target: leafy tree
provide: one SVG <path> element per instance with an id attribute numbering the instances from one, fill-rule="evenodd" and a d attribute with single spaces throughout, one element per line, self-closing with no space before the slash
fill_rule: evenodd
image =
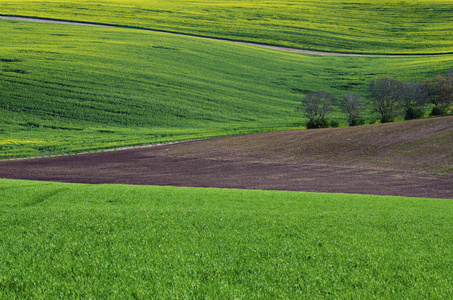
<path id="1" fill-rule="evenodd" d="M 342 99 L 342 101 L 340 105 L 341 110 L 345 113 L 349 124 L 349 126 L 353 126 L 360 125 L 361 121 L 360 116 L 363 112 L 365 108 L 362 98 L 362 97 L 354 93 L 347 93 Z"/>
<path id="2" fill-rule="evenodd" d="M 383 77 L 377 80 L 372 80 L 370 83 L 369 89 L 371 96 L 373 100 L 374 106 L 375 111 L 381 115 L 381 123 L 392 122 L 396 114 L 402 100 L 404 96 L 404 86 L 402 82 L 396 79 L 388 77 Z"/>
<path id="3" fill-rule="evenodd" d="M 303 111 L 305 115 L 309 120 L 307 124 L 307 128 L 325 128 L 329 126 L 325 116 L 332 110 L 332 106 L 336 99 L 336 97 L 331 93 L 324 90 L 318 90 L 312 92 L 308 94 L 302 99 L 301 106 L 299 110 Z"/>

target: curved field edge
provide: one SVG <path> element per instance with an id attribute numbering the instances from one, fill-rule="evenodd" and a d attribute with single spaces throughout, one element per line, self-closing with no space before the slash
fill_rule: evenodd
<path id="1" fill-rule="evenodd" d="M 108 185 L 85 185 L 0 179 L 1 244 L 0 249 L 1 295 L 10 299 L 67 297 L 82 298 L 127 297 L 138 298 L 206 298 L 293 298 L 358 297 L 446 298 L 453 293 L 451 282 L 453 223 L 451 200 L 358 195 L 219 189 Z"/>
<path id="2" fill-rule="evenodd" d="M 369 81 L 378 76 L 392 76 L 405 80 L 419 80 L 441 74 L 452 68 L 452 55 L 408 58 L 323 57 L 282 52 L 220 42 L 173 36 L 150 32 L 140 32 L 111 28 L 88 28 L 1 20 L 2 38 L 0 64 L 1 105 L 2 112 L 0 136 L 1 156 L 5 158 L 80 152 L 103 149 L 257 132 L 301 128 L 305 120 L 295 109 L 303 95 L 317 89 L 326 89 L 340 96 L 349 91 L 365 92 Z M 337 110 L 331 117 L 341 119 L 343 115 Z"/>
<path id="3" fill-rule="evenodd" d="M 268 1 L 264 3 L 254 0 L 229 2 L 221 0 L 207 2 L 199 1 L 146 1 L 132 0 L 74 3 L 74 1 L 30 1 L 10 0 L 0 2 L 0 10 L 3 14 L 27 16 L 130 26 L 220 38 L 253 42 L 312 50 L 352 53 L 387 54 L 419 53 L 417 54 L 449 53 L 453 51 L 452 21 L 453 13 L 449 1 L 433 1 L 429 0 L 404 2 L 366 0 L 354 1 Z"/>

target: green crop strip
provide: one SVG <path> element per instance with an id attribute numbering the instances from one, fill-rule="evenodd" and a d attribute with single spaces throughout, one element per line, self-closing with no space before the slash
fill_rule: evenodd
<path id="1" fill-rule="evenodd" d="M 301 0 L 281 0 L 265 1 L 257 0 L 227 1 L 223 0 L 203 1 L 163 0 L 156 1 L 128 0 L 86 1 L 58 0 L 46 1 L 12 0 L 3 0 L 0 4 L 0 13 L 6 14 L 113 24 L 232 39 L 287 46 L 306 49 L 357 53 L 453 53 L 453 8 L 449 0 L 384 1 L 368 0 L 341 1 L 337 0 L 317 1 Z"/>
<path id="2" fill-rule="evenodd" d="M 9 299 L 50 298 L 238 298 L 373 298 L 447 298 L 452 294 L 453 234 L 452 201 L 448 200 L 339 194 L 326 194 L 291 192 L 109 185 L 101 186 L 10 180 L 0 181 L 0 297 Z"/>
<path id="3" fill-rule="evenodd" d="M 282 52 L 220 42 L 149 32 L 139 32 L 133 30 L 8 21 L 2 20 L 0 29 L 2 37 L 0 48 L 0 158 L 76 152 L 117 147 L 265 131 L 299 128 L 305 120 L 295 110 L 303 95 L 313 90 L 326 89 L 340 96 L 349 91 L 364 93 L 370 80 L 383 75 L 392 76 L 405 80 L 419 80 L 441 74 L 453 67 L 452 55 L 421 57 L 382 58 L 378 57 L 322 57 Z M 342 115 L 337 111 L 332 117 L 341 119 Z"/>
<path id="4" fill-rule="evenodd" d="M 439 170 L 433 173 L 438 174 L 439 174 L 448 172 L 453 171 L 453 168 L 447 168 L 449 169 L 445 169 Z"/>

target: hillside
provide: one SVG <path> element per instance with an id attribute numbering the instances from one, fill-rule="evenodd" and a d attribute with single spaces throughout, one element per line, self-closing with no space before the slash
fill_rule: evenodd
<path id="1" fill-rule="evenodd" d="M 423 0 L 396 2 L 392 0 L 379 1 L 375 0 L 354 0 L 340 1 L 336 0 L 318 1 L 304 0 L 300 1 L 284 0 L 261 1 L 257 0 L 227 1 L 223 0 L 201 1 L 167 0 L 161 1 L 123 0 L 85 1 L 61 0 L 44 1 L 40 0 L 2 0 L 0 4 L 0 13 L 3 14 L 93 22 L 131 26 L 206 36 L 287 46 L 305 49 L 357 53 L 415 53 L 419 54 L 432 53 L 453 53 L 453 9 L 449 0 Z"/>
<path id="2" fill-rule="evenodd" d="M 453 120 L 453 116 L 439 118 L 347 128 L 289 131 L 253 134 L 196 141 L 167 145 L 143 147 L 125 150 L 93 154 L 0 162 L 0 177 L 11 178 L 86 183 L 111 183 L 205 187 L 332 192 L 443 198 L 453 198 Z"/>
<path id="3" fill-rule="evenodd" d="M 317 89 L 326 89 L 340 97 L 350 91 L 365 94 L 370 80 L 384 75 L 406 80 L 420 80 L 442 74 L 453 68 L 453 55 L 401 57 L 322 57 L 277 51 L 200 39 L 126 29 L 45 24 L 0 20 L 2 40 L 0 47 L 0 158 L 18 157 L 73 152 L 230 135 L 299 128 L 305 123 L 305 117 L 294 111 L 304 94 Z M 345 124 L 344 116 L 337 109 L 332 116 Z M 372 114 L 365 117 L 371 120 Z"/>
<path id="4" fill-rule="evenodd" d="M 240 0 L 187 1 L 183 0 L 0 0 L 0 14 L 23 15 L 121 25 L 113 28 L 34 23 L 0 19 L 0 299 L 403 299 L 450 299 L 452 294 L 453 243 L 453 115 L 403 122 L 303 131 L 306 118 L 295 110 L 304 95 L 321 88 L 341 97 L 350 91 L 363 94 L 367 110 L 363 117 L 367 123 L 375 123 L 367 88 L 371 80 L 385 76 L 416 82 L 453 70 L 453 8 L 450 0 L 416 0 L 404 2 L 369 0 Z M 361 57 L 317 56 L 145 30 L 130 27 L 147 28 L 335 52 L 394 53 L 410 55 Z M 337 102 L 329 118 L 346 123 Z"/>

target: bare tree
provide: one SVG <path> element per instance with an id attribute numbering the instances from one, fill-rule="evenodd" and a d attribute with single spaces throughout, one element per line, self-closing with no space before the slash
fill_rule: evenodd
<path id="1" fill-rule="evenodd" d="M 404 90 L 403 83 L 397 79 L 386 77 L 379 78 L 381 79 L 371 81 L 369 89 L 374 103 L 374 108 L 381 116 L 381 123 L 389 122 L 393 121 L 404 95 Z"/>
<path id="2" fill-rule="evenodd" d="M 428 98 L 435 106 L 433 110 L 432 114 L 446 114 L 453 103 L 453 75 L 448 74 L 445 76 L 438 76 L 432 80 L 427 80 L 424 82 L 424 86 L 427 90 Z"/>
<path id="3" fill-rule="evenodd" d="M 405 112 L 405 120 L 408 120 L 422 118 L 424 114 L 424 105 L 426 104 L 428 97 L 428 92 L 424 84 L 417 82 L 409 82 L 403 84 L 403 88 L 404 92 L 402 100 L 402 104 L 404 108 Z"/>
<path id="4" fill-rule="evenodd" d="M 307 128 L 329 127 L 326 119 L 326 115 L 332 110 L 332 106 L 336 98 L 333 94 L 324 90 L 318 90 L 312 92 L 308 94 L 302 99 L 300 111 L 301 110 L 304 112 L 306 117 L 309 119 L 309 123 L 307 123 Z"/>
<path id="5" fill-rule="evenodd" d="M 359 125 L 360 116 L 363 112 L 365 108 L 362 98 L 362 97 L 354 93 L 347 93 L 342 99 L 342 103 L 341 101 L 340 107 L 342 110 L 346 115 L 349 125 L 350 126 L 354 126 Z"/>

